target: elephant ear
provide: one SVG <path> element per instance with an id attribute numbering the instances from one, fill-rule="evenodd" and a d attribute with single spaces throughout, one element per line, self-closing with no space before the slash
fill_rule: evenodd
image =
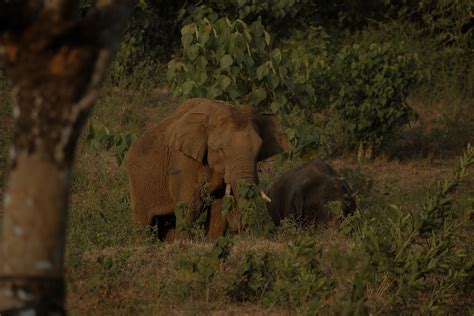
<path id="1" fill-rule="evenodd" d="M 202 162 L 204 161 L 207 149 L 207 127 L 209 116 L 204 113 L 191 112 L 184 115 L 173 124 L 170 124 L 166 132 L 167 142 L 168 146 L 183 153 L 188 156 Z"/>
<path id="2" fill-rule="evenodd" d="M 275 114 L 269 113 L 261 113 L 260 116 L 259 128 L 260 130 L 260 136 L 263 142 L 258 161 L 260 161 L 284 151 L 288 150 L 288 141 L 285 133 L 282 127 Z"/>

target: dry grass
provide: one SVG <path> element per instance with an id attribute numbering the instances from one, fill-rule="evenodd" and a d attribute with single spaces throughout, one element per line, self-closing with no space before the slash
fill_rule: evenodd
<path id="1" fill-rule="evenodd" d="M 224 264 L 220 264 L 211 282 L 183 300 L 173 289 L 185 291 L 195 276 L 186 273 L 179 267 L 183 258 L 195 258 L 211 249 L 213 244 L 204 241 L 182 242 L 163 244 L 148 239 L 145 232 L 131 224 L 125 168 L 117 164 L 112 154 L 102 151 L 96 152 L 89 149 L 83 137 L 80 144 L 75 171 L 69 223 L 66 270 L 68 288 L 67 307 L 72 315 L 193 315 L 197 314 L 226 315 L 294 315 L 296 311 L 274 306 L 263 306 L 261 302 L 239 303 L 231 299 L 225 292 L 248 253 L 284 253 L 288 244 L 302 235 L 312 236 L 320 253 L 321 265 L 324 271 L 333 276 L 337 284 L 332 296 L 323 298 L 323 303 L 329 306 L 336 306 L 352 288 L 351 280 L 358 267 L 338 267 L 333 265 L 343 256 L 352 254 L 354 242 L 340 232 L 336 222 L 313 230 L 283 230 L 265 239 L 246 233 L 234 237 L 231 255 Z M 385 149 L 385 154 L 370 162 L 358 163 L 351 157 L 335 157 L 330 163 L 338 170 L 344 169 L 353 170 L 353 189 L 357 192 L 362 184 L 372 183 L 358 195 L 359 204 L 372 214 L 386 212 L 386 205 L 393 203 L 415 211 L 424 200 L 427 193 L 435 184 L 449 173 L 455 157 L 461 153 L 466 143 L 474 140 L 474 112 L 471 104 L 466 104 L 461 115 L 446 119 L 446 107 L 441 104 L 434 106 L 419 102 L 415 104 L 421 120 L 405 132 L 400 140 Z M 92 118 L 100 121 L 113 131 L 140 133 L 151 123 L 157 121 L 173 110 L 177 103 L 162 89 L 138 96 L 123 90 L 116 89 L 104 92 Z M 461 211 L 472 214 L 474 178 L 473 171 L 457 194 L 455 202 Z M 287 162 L 283 167 L 274 161 L 262 164 L 262 186 L 269 185 L 276 175 L 297 165 L 298 161 Z M 381 282 L 367 290 L 374 307 L 386 304 L 385 294 L 390 284 Z M 7 127 L 12 123 L 5 106 L 0 104 L 0 139 L 5 140 Z M 474 245 L 472 226 L 464 231 L 466 242 Z M 472 304 L 468 297 L 460 296 L 452 300 L 454 305 L 464 302 Z M 2 141 L 0 157 L 6 157 L 6 145 Z M 474 253 L 474 246 L 470 246 L 469 255 Z M 5 172 L 5 166 L 0 166 L 0 172 Z"/>

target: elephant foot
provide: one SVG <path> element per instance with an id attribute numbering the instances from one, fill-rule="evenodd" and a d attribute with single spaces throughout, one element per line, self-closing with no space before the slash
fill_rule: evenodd
<path id="1" fill-rule="evenodd" d="M 173 241 L 175 237 L 176 218 L 174 214 L 167 214 L 165 215 L 154 216 L 152 221 L 151 228 L 151 232 L 154 237 L 159 239 L 160 241 L 169 242 Z"/>
<path id="2" fill-rule="evenodd" d="M 174 241 L 175 239 L 176 230 L 173 228 L 167 231 L 162 240 L 165 242 L 169 243 Z"/>

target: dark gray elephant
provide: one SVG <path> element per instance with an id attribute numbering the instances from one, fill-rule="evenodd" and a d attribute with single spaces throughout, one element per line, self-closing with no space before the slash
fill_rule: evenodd
<path id="1" fill-rule="evenodd" d="M 327 164 L 319 159 L 315 159 L 305 164 L 282 175 L 272 186 L 269 191 L 268 195 L 272 202 L 267 202 L 267 209 L 275 224 L 279 225 L 282 219 L 292 216 L 301 224 L 314 222 L 319 223 L 326 221 L 330 217 L 330 212 L 327 208 L 327 203 L 334 201 L 340 201 L 345 215 L 353 212 L 356 208 L 356 203 L 348 186 L 340 175 Z"/>

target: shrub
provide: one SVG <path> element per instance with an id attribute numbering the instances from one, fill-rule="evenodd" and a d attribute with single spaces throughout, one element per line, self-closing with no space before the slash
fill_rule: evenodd
<path id="1" fill-rule="evenodd" d="M 274 228 L 273 223 L 267 211 L 265 202 L 257 192 L 255 186 L 247 184 L 246 182 L 241 180 L 239 183 L 239 190 L 240 196 L 237 202 L 241 213 L 241 223 L 243 228 L 247 230 L 247 232 L 258 236 L 264 236 L 271 232 Z"/>
<path id="2" fill-rule="evenodd" d="M 111 65 L 109 72 L 109 79 L 112 84 L 125 87 L 146 89 L 155 87 L 158 83 L 163 81 L 163 64 L 169 60 L 177 48 L 176 42 L 176 38 L 179 34 L 180 25 L 178 19 L 179 8 L 183 5 L 184 1 L 169 0 L 160 0 L 160 5 L 155 7 L 150 5 L 154 1 L 138 1 L 133 11 L 129 24 L 114 61 Z"/>
<path id="3" fill-rule="evenodd" d="M 208 251 L 203 251 L 193 254 L 180 256 L 177 263 L 178 273 L 178 279 L 170 283 L 162 284 L 162 291 L 165 296 L 177 298 L 180 301 L 184 301 L 197 295 L 201 296 L 204 290 L 206 294 L 206 301 L 209 302 L 210 286 L 211 282 L 223 263 L 227 260 L 231 252 L 234 243 L 229 238 L 223 237 L 215 241 L 212 248 Z"/>
<path id="4" fill-rule="evenodd" d="M 195 5 L 190 5 L 182 14 L 184 16 L 183 23 L 188 24 L 190 20 L 197 21 L 201 18 L 203 13 L 211 11 L 215 12 L 220 16 L 227 17 L 230 19 L 240 19 L 246 22 L 252 22 L 260 19 L 265 25 L 270 26 L 278 27 L 284 20 L 293 18 L 306 8 L 310 1 L 306 0 L 261 0 L 257 1 L 253 0 L 208 0 L 206 1 L 200 1 Z"/>
<path id="5" fill-rule="evenodd" d="M 182 98 L 197 97 L 205 97 L 213 99 L 229 100 L 252 105 L 262 110 L 270 109 L 275 112 L 285 112 L 295 105 L 302 106 L 311 105 L 314 94 L 314 88 L 305 82 L 296 82 L 290 61 L 286 60 L 280 49 L 270 49 L 271 37 L 260 21 L 253 22 L 250 26 L 241 20 L 232 21 L 227 18 L 220 18 L 214 21 L 205 17 L 198 21 L 185 26 L 181 29 L 183 49 L 183 56 L 179 59 L 172 60 L 168 65 L 168 79 L 175 95 Z"/>
<path id="6" fill-rule="evenodd" d="M 297 238 L 294 242 L 290 242 L 285 249 L 284 253 L 279 254 L 272 252 L 266 252 L 262 254 L 251 253 L 247 254 L 244 263 L 239 267 L 234 279 L 227 292 L 234 301 L 248 301 L 259 302 L 266 306 L 281 306 L 294 309 L 308 303 L 315 310 L 320 303 L 320 299 L 333 288 L 333 283 L 324 272 L 317 258 L 319 254 L 313 239 L 306 236 Z"/>
<path id="7" fill-rule="evenodd" d="M 453 291 L 467 276 L 470 264 L 466 257 L 466 249 L 462 246 L 459 235 L 462 224 L 462 218 L 454 215 L 452 195 L 466 175 L 467 166 L 474 164 L 474 149 L 469 145 L 459 164 L 453 170 L 452 176 L 439 186 L 438 191 L 431 194 L 420 212 L 405 211 L 396 205 L 391 205 L 383 221 L 372 218 L 366 218 L 358 211 L 343 223 L 343 231 L 350 231 L 357 239 L 357 246 L 363 250 L 368 258 L 368 263 L 372 271 L 372 279 L 377 280 L 378 292 L 387 297 L 387 301 L 383 309 L 392 304 L 404 303 L 405 305 L 417 302 L 425 313 L 431 313 L 441 307 L 443 303 L 453 295 Z M 432 294 L 425 298 L 427 290 Z"/>
<path id="8" fill-rule="evenodd" d="M 117 132 L 117 133 L 112 132 L 105 126 L 99 122 L 93 121 L 90 125 L 86 135 L 86 139 L 88 143 L 91 148 L 96 149 L 102 147 L 107 151 L 111 151 L 114 153 L 118 166 L 122 165 L 125 160 L 128 150 L 131 145 L 137 137 L 134 133 Z"/>
<path id="9" fill-rule="evenodd" d="M 330 77 L 336 92 L 331 106 L 345 122 L 344 128 L 350 143 L 354 145 L 359 145 L 359 158 L 365 157 L 370 158 L 373 151 L 415 117 L 413 110 L 406 104 L 405 99 L 410 91 L 421 81 L 422 76 L 417 55 L 405 53 L 395 46 L 388 43 L 380 44 L 373 43 L 368 46 L 352 45 L 344 47 L 337 55 L 334 62 Z"/>

